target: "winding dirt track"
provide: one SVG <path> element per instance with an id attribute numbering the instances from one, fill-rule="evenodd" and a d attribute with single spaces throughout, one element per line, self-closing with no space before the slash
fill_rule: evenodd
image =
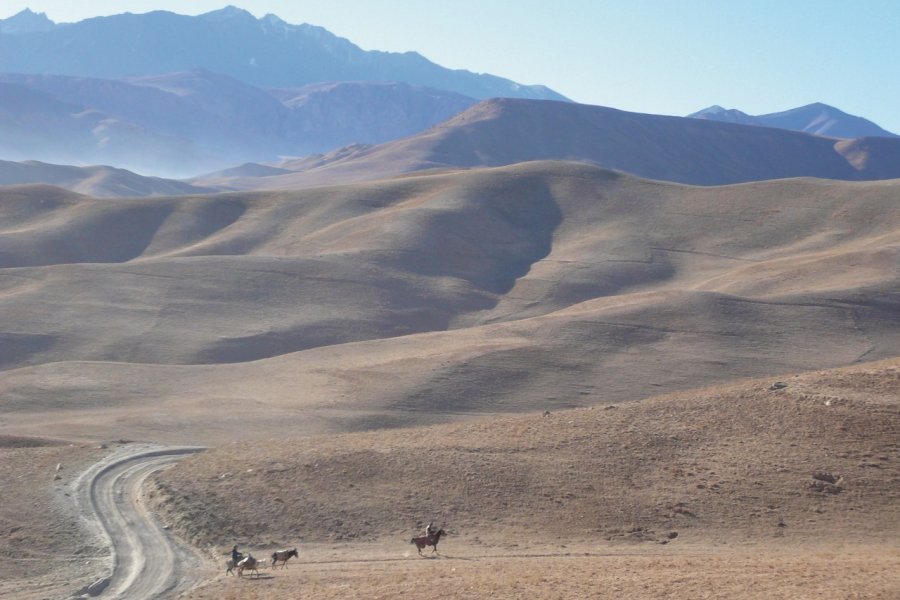
<path id="1" fill-rule="evenodd" d="M 198 452 L 203 448 L 178 447 L 152 450 L 142 450 L 117 456 L 98 464 L 83 475 L 80 498 L 83 514 L 88 518 L 92 513 L 103 531 L 97 530 L 111 547 L 112 571 L 84 592 L 91 596 L 113 599 L 144 600 L 165 597 L 194 586 L 203 580 L 204 565 L 208 561 L 197 551 L 182 543 L 159 523 L 144 504 L 141 489 L 148 476 L 175 463 L 187 454 Z"/>

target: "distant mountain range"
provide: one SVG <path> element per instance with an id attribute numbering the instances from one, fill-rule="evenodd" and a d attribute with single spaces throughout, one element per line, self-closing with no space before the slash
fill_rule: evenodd
<path id="1" fill-rule="evenodd" d="M 33 162 L 81 165 L 105 164 L 146 174 L 193 179 L 203 189 L 287 188 L 352 182 L 426 170 L 498 166 L 534 160 L 570 160 L 586 162 L 654 179 L 708 185 L 802 176 L 855 180 L 900 177 L 899 138 L 870 122 L 821 103 L 760 117 L 715 106 L 684 118 L 642 114 L 572 103 L 543 86 L 524 86 L 496 77 L 446 69 L 414 53 L 367 52 L 317 26 L 288 24 L 272 14 L 258 19 L 246 11 L 231 7 L 194 17 L 160 11 L 95 18 L 64 25 L 27 10 L 0 22 L 0 154 L 14 180 L 42 181 L 97 195 L 179 193 L 193 193 L 193 189 L 146 181 L 95 186 L 97 174 L 36 177 L 47 168 L 8 167 Z"/>
<path id="2" fill-rule="evenodd" d="M 108 164 L 148 173 L 185 176 L 224 168 L 247 161 L 276 161 L 281 156 L 299 156 L 322 152 L 353 143 L 378 143 L 411 135 L 445 120 L 475 104 L 477 100 L 450 92 L 393 82 L 350 82 L 318 84 L 303 87 L 263 90 L 227 76 L 200 69 L 187 72 L 116 80 L 52 75 L 0 74 L 0 158 L 17 161 L 34 159 L 52 163 Z"/>
<path id="3" fill-rule="evenodd" d="M 271 14 L 258 19 L 244 9 L 229 7 L 197 16 L 186 16 L 164 11 L 93 18 L 70 24 L 55 24 L 44 15 L 27 10 L 0 22 L 0 72 L 48 74 L 98 78 L 135 77 L 193 70 L 200 67 L 235 78 L 258 87 L 291 88 L 332 81 L 395 81 L 449 91 L 477 99 L 491 97 L 516 97 L 563 100 L 563 96 L 544 86 L 524 85 L 496 76 L 444 68 L 414 52 L 396 53 L 364 50 L 322 28 L 307 24 L 292 25 Z"/>
<path id="4" fill-rule="evenodd" d="M 687 117 L 710 120 L 799 131 L 816 135 L 837 138 L 880 137 L 899 137 L 864 118 L 848 114 L 834 107 L 821 103 L 814 103 L 782 112 L 753 116 L 736 109 L 728 109 L 715 105 L 689 115 Z"/>
<path id="5" fill-rule="evenodd" d="M 274 161 L 284 156 L 302 156 L 356 143 L 376 144 L 420 132 L 472 106 L 480 98 L 500 96 L 564 99 L 561 95 L 545 87 L 522 85 L 500 77 L 444 68 L 415 53 L 365 51 L 317 26 L 288 24 L 272 14 L 258 20 L 247 11 L 230 7 L 194 17 L 160 11 L 95 18 L 69 24 L 56 24 L 45 15 L 26 10 L 0 22 L 0 160 L 82 164 L 109 164 L 146 173 L 180 177 L 225 168 L 248 161 Z"/>
<path id="6" fill-rule="evenodd" d="M 507 165 L 536 160 L 567 160 L 585 162 L 653 179 L 700 185 L 715 185 L 795 177 L 812 177 L 847 180 L 900 178 L 900 139 L 875 137 L 840 141 L 804 133 L 689 118 L 633 113 L 609 108 L 561 102 L 493 98 L 480 103 L 437 127 L 407 138 L 375 146 L 357 146 L 275 165 L 292 173 L 267 172 L 265 177 L 254 177 L 247 170 L 194 181 L 197 185 L 238 189 L 290 189 L 384 178 L 413 172 Z"/>
<path id="7" fill-rule="evenodd" d="M 584 162 L 658 180 L 697 185 L 717 185 L 786 178 L 809 177 L 855 181 L 900 178 L 900 138 L 874 137 L 840 140 L 791 131 L 688 118 L 632 113 L 615 109 L 562 102 L 513 99 L 485 100 L 443 123 L 418 134 L 378 145 L 354 144 L 326 153 L 267 164 L 249 162 L 184 181 L 145 177 L 124 170 L 107 167 L 69 167 L 34 162 L 0 162 L 0 184 L 46 183 L 97 196 L 179 195 L 238 190 L 286 190 L 378 180 L 416 173 L 465 170 L 547 160 Z"/>

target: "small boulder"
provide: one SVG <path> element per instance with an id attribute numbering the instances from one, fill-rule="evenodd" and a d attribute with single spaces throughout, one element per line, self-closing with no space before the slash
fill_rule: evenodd
<path id="1" fill-rule="evenodd" d="M 842 492 L 844 480 L 839 474 L 835 474 L 825 471 L 817 471 L 812 474 L 812 479 L 808 484 L 813 490 L 824 493 L 836 494 Z"/>
<path id="2" fill-rule="evenodd" d="M 108 586 L 110 582 L 110 577 L 106 577 L 101 579 L 100 579 L 95 582 L 87 587 L 86 590 L 88 596 L 92 597 L 99 596 Z"/>

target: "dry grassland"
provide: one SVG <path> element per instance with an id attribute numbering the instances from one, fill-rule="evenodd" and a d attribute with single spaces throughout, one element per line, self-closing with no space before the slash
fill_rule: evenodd
<path id="1" fill-rule="evenodd" d="M 324 189 L 171 198 L 98 200 L 39 185 L 0 190 L 0 469 L 0 554 L 12 568 L 0 584 L 3 597 L 42 598 L 73 588 L 99 550 L 84 545 L 65 504 L 63 483 L 96 459 L 98 441 L 126 439 L 213 447 L 160 475 L 148 495 L 170 525 L 217 557 L 234 543 L 263 552 L 299 544 L 303 556 L 295 568 L 252 583 L 219 578 L 195 597 L 305 596 L 320 597 L 397 596 L 436 582 L 435 597 L 570 597 L 587 595 L 713 597 L 889 597 L 895 589 L 900 510 L 900 346 L 897 294 L 900 272 L 898 181 L 854 183 L 796 179 L 708 188 L 659 183 L 574 163 L 529 163 L 502 168 L 426 175 Z M 410 536 L 432 518 L 447 528 L 446 560 L 408 557 Z M 65 443 L 29 441 L 32 436 L 65 439 Z"/>
<path id="2" fill-rule="evenodd" d="M 199 544 L 221 553 L 235 541 L 261 557 L 276 547 L 300 545 L 301 562 L 256 583 L 220 579 L 190 596 L 197 598 L 264 597 L 268 594 L 309 594 L 313 597 L 395 597 L 433 584 L 435 597 L 564 598 L 598 594 L 602 597 L 889 597 L 900 585 L 897 542 L 900 531 L 900 362 L 893 360 L 839 370 L 784 377 L 785 388 L 771 389 L 774 379 L 759 380 L 607 407 L 498 418 L 444 426 L 223 446 L 185 460 L 159 477 L 154 496 L 166 519 Z M 439 560 L 418 559 L 408 539 L 431 517 L 448 529 Z"/>

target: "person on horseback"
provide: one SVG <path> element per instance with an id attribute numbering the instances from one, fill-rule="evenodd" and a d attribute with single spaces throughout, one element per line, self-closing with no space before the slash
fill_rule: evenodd
<path id="1" fill-rule="evenodd" d="M 433 521 L 426 526 L 425 531 L 425 537 L 432 541 L 435 532 L 436 534 L 437 529 L 434 525 Z"/>
<path id="2" fill-rule="evenodd" d="M 231 552 L 231 557 L 235 566 L 237 566 L 240 561 L 244 558 L 244 555 L 238 551 L 238 546 L 234 545 Z"/>

